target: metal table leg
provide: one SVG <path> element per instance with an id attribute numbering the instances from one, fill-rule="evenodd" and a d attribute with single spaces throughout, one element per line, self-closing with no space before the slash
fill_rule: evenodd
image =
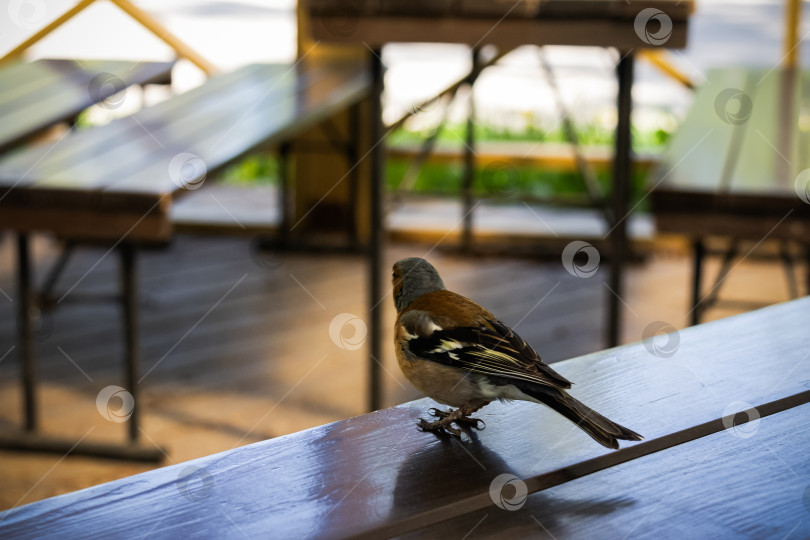
<path id="1" fill-rule="evenodd" d="M 810 244 L 804 246 L 805 251 L 806 273 L 806 287 L 805 294 L 810 296 Z"/>
<path id="2" fill-rule="evenodd" d="M 345 150 L 349 172 L 349 207 L 348 218 L 349 244 L 351 250 L 356 251 L 359 245 L 359 240 L 357 226 L 357 217 L 360 176 L 360 168 L 359 164 L 360 158 L 361 130 L 360 126 L 361 114 L 361 107 L 360 103 L 356 103 L 349 108 L 349 124 L 348 129 L 349 135 Z"/>
<path id="3" fill-rule="evenodd" d="M 137 294 L 135 270 L 135 249 L 132 245 L 121 244 L 121 295 L 125 327 L 126 353 L 126 384 L 134 399 L 135 405 L 129 420 L 129 444 L 99 443 L 84 441 L 84 437 L 74 440 L 43 435 L 38 430 L 36 399 L 36 376 L 32 334 L 34 306 L 35 308 L 29 249 L 29 240 L 26 233 L 18 233 L 18 280 L 19 288 L 18 311 L 19 323 L 18 327 L 22 366 L 23 405 L 25 417 L 25 431 L 16 433 L 0 433 L 0 448 L 24 451 L 56 453 L 141 461 L 158 462 L 164 458 L 165 450 L 154 446 L 144 447 L 136 443 L 139 434 L 138 419 L 138 378 L 139 365 L 137 313 Z"/>
<path id="4" fill-rule="evenodd" d="M 632 159 L 631 124 L 632 98 L 631 93 L 633 81 L 634 54 L 630 52 L 623 55 L 617 66 L 618 88 L 618 119 L 616 131 L 614 163 L 612 203 L 613 225 L 610 235 L 610 287 L 613 291 L 608 293 L 608 326 L 607 339 L 609 348 L 618 345 L 621 332 L 620 298 L 623 293 L 623 269 L 627 254 L 626 221 L 627 216 Z"/>
<path id="5" fill-rule="evenodd" d="M 25 427 L 26 431 L 32 432 L 37 429 L 36 389 L 36 369 L 34 356 L 32 331 L 33 327 L 32 317 L 33 313 L 30 260 L 29 255 L 29 241 L 27 233 L 19 232 L 18 237 L 18 285 L 19 289 L 18 334 L 22 367 L 21 371 L 23 394 L 23 406 Z"/>
<path id="6" fill-rule="evenodd" d="M 285 142 L 280 144 L 278 151 L 280 188 L 280 211 L 281 215 L 279 241 L 280 245 L 286 248 L 290 243 L 290 234 L 291 222 L 290 218 L 293 212 L 292 203 L 292 191 L 290 169 L 289 163 L 291 151 L 291 143 Z"/>
<path id="7" fill-rule="evenodd" d="M 693 242 L 693 269 L 692 292 L 691 325 L 699 324 L 700 320 L 701 308 L 700 304 L 701 298 L 703 261 L 705 254 L 705 246 L 702 238 L 696 238 Z"/>
<path id="8" fill-rule="evenodd" d="M 380 364 L 382 360 L 381 349 L 381 306 L 380 300 L 382 291 L 381 284 L 382 262 L 382 199 L 384 175 L 384 148 L 381 140 L 384 135 L 382 120 L 382 94 L 384 86 L 384 76 L 380 48 L 371 50 L 370 61 L 372 79 L 370 117 L 370 143 L 372 147 L 370 158 L 370 224 L 368 254 L 369 260 L 369 290 L 369 327 L 368 331 L 369 343 L 369 385 L 368 406 L 370 410 L 378 410 L 382 405 L 382 394 Z"/>
<path id="9" fill-rule="evenodd" d="M 133 409 L 128 421 L 129 440 L 134 443 L 139 439 L 139 400 L 140 396 L 138 383 L 139 365 L 137 286 L 135 266 L 136 262 L 135 249 L 131 244 L 123 243 L 120 246 L 121 266 L 120 270 L 121 280 L 123 321 L 124 325 L 125 346 L 126 379 L 127 389 L 133 397 L 134 403 Z"/>
<path id="10" fill-rule="evenodd" d="M 479 64 L 479 49 L 475 47 L 471 50 L 472 66 L 467 82 L 469 93 L 469 108 L 466 129 L 466 139 L 464 151 L 464 164 L 462 188 L 463 202 L 463 217 L 462 250 L 468 254 L 472 248 L 473 222 L 473 188 L 476 170 L 475 147 L 475 124 L 476 120 L 475 113 L 474 84 L 480 71 Z"/>

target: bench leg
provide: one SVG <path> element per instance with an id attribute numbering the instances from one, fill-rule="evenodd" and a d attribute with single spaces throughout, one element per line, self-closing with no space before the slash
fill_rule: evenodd
<path id="1" fill-rule="evenodd" d="M 37 431 L 36 385 L 36 370 L 33 346 L 33 296 L 31 282 L 31 273 L 29 247 L 29 239 L 27 233 L 19 232 L 18 237 L 18 338 L 22 365 L 21 376 L 23 395 L 23 408 L 25 420 L 25 429 L 30 432 Z"/>
<path id="2" fill-rule="evenodd" d="M 129 444 L 99 443 L 84 440 L 86 435 L 78 440 L 48 436 L 39 432 L 37 423 L 35 362 L 32 339 L 33 317 L 35 303 L 32 282 L 28 235 L 20 232 L 18 237 L 19 319 L 19 343 L 22 361 L 22 378 L 25 420 L 25 433 L 9 433 L 0 431 L 0 448 L 21 451 L 49 452 L 65 456 L 69 454 L 150 462 L 160 462 L 166 454 L 162 448 L 139 446 L 136 442 L 140 430 L 138 426 L 139 398 L 138 386 L 139 356 L 137 338 L 137 293 L 135 277 L 135 246 L 125 244 L 121 246 L 121 300 L 123 308 L 126 351 L 126 384 L 134 399 L 134 408 L 129 420 Z"/>
<path id="3" fill-rule="evenodd" d="M 382 122 L 383 67 L 381 57 L 381 48 L 370 51 L 369 61 L 371 68 L 372 85 L 370 96 L 370 143 L 372 147 L 370 158 L 370 228 L 368 252 L 369 264 L 368 278 L 369 282 L 368 296 L 369 308 L 369 337 L 368 408 L 373 411 L 379 409 L 382 405 L 381 373 L 380 364 L 382 360 L 381 350 L 381 292 L 383 239 L 382 222 L 382 200 L 384 173 L 384 149 L 381 141 L 384 136 L 384 129 Z"/>
<path id="4" fill-rule="evenodd" d="M 279 146 L 278 154 L 280 190 L 279 204 L 280 208 L 280 239 L 281 245 L 285 247 L 289 245 L 289 240 L 291 224 L 290 220 L 292 209 L 292 191 L 291 180 L 289 170 L 289 158 L 291 151 L 291 143 L 285 142 Z"/>
<path id="5" fill-rule="evenodd" d="M 75 247 L 75 243 L 71 241 L 66 241 L 57 260 L 53 265 L 47 275 L 38 295 L 40 305 L 42 309 L 54 307 L 57 302 L 54 297 L 53 292 L 60 277 L 71 257 Z"/>
<path id="6" fill-rule="evenodd" d="M 702 278 L 702 273 L 703 261 L 705 254 L 705 246 L 702 238 L 698 238 L 693 241 L 693 267 L 692 294 L 691 325 L 699 324 L 700 320 L 701 308 L 699 304 L 701 300 Z"/>
<path id="7" fill-rule="evenodd" d="M 122 302 L 125 342 L 126 381 L 127 389 L 134 399 L 134 406 L 128 422 L 129 440 L 134 444 L 139 438 L 139 387 L 138 382 L 139 362 L 137 298 L 136 267 L 136 249 L 132 244 L 122 243 L 119 248 L 121 261 L 120 273 L 121 277 Z"/>
<path id="8" fill-rule="evenodd" d="M 798 285 L 795 274 L 794 264 L 794 260 L 793 256 L 790 252 L 790 247 L 787 241 L 783 240 L 780 243 L 780 257 L 782 260 L 784 269 L 786 273 L 786 277 L 790 298 L 795 299 L 799 297 Z"/>
<path id="9" fill-rule="evenodd" d="M 805 262 L 807 265 L 807 288 L 804 293 L 810 296 L 810 244 L 807 244 L 804 248 Z"/>
<path id="10" fill-rule="evenodd" d="M 348 223 L 349 243 L 351 249 L 356 250 L 359 244 L 359 240 L 357 224 L 357 213 L 360 178 L 360 155 L 359 148 L 361 143 L 360 139 L 361 135 L 360 124 L 361 114 L 360 103 L 356 103 L 349 108 L 349 133 L 348 142 L 345 149 L 349 171 L 349 188 L 350 192 L 349 199 Z"/>

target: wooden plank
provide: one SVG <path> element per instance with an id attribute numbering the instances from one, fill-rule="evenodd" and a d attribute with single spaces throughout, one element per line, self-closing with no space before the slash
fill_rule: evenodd
<path id="1" fill-rule="evenodd" d="M 254 104 L 249 113 L 235 119 L 231 117 L 201 133 L 197 140 L 190 141 L 180 150 L 198 155 L 205 163 L 210 173 L 239 159 L 259 146 L 274 145 L 323 120 L 335 111 L 344 108 L 362 98 L 368 92 L 368 78 L 363 70 L 356 70 L 349 79 L 343 74 L 327 74 L 310 85 L 296 88 L 296 93 L 283 95 L 275 99 L 264 98 Z M 138 171 L 107 188 L 108 192 L 180 192 L 180 188 L 165 174 L 169 164 L 176 154 L 163 156 L 146 169 Z"/>
<path id="2" fill-rule="evenodd" d="M 45 160 L 30 175 L 40 179 L 35 182 L 35 187 L 63 187 L 69 189 L 103 189 L 137 171 L 154 164 L 156 159 L 168 157 L 164 172 L 168 171 L 168 160 L 192 146 L 197 137 L 204 136 L 220 122 L 237 118 L 243 113 L 246 103 L 251 103 L 260 98 L 264 92 L 261 88 L 253 86 L 237 86 L 212 108 L 203 100 L 194 107 L 195 112 L 187 116 L 171 117 L 150 122 L 135 118 L 125 118 L 120 121 L 127 129 L 117 130 L 118 137 L 106 139 L 103 132 L 96 134 L 87 147 L 87 156 L 72 155 L 66 160 Z"/>
<path id="3" fill-rule="evenodd" d="M 810 444 L 810 433 L 803 428 L 810 413 L 810 405 L 803 405 L 762 419 L 755 424 L 746 424 L 682 445 L 533 494 L 510 509 L 500 508 L 494 503 L 489 507 L 410 534 L 406 538 L 430 538 L 468 535 L 470 539 L 498 537 L 603 538 L 671 538 L 675 537 L 772 538 L 805 538 L 810 536 L 810 526 L 807 490 L 810 485 L 810 459 L 806 451 Z M 418 471 L 434 478 L 439 487 L 448 476 L 467 476 L 511 474 L 509 464 L 493 455 L 483 471 L 460 455 L 457 459 L 463 468 L 453 470 L 434 468 Z M 418 478 L 413 467 L 424 467 L 423 462 L 402 464 L 402 477 Z M 406 484 L 399 491 L 402 495 L 419 490 L 419 486 Z M 394 492 L 394 504 L 404 504 Z M 503 491 L 508 500 L 513 493 Z"/>
<path id="4" fill-rule="evenodd" d="M 810 71 L 776 70 L 771 71 L 757 70 L 750 73 L 755 80 L 751 91 L 752 109 L 750 117 L 746 123 L 747 131 L 739 152 L 739 162 L 729 183 L 731 192 L 758 195 L 776 194 L 795 199 L 794 180 L 801 171 L 810 168 L 810 151 L 808 147 L 808 130 L 800 126 L 801 112 L 810 108 Z"/>
<path id="5" fill-rule="evenodd" d="M 93 133 L 96 129 L 82 131 L 72 134 L 69 145 L 54 144 L 21 153 L 0 161 L 0 183 L 16 182 L 19 177 L 25 174 L 35 166 L 42 167 L 53 161 L 60 161 L 79 154 L 84 160 L 93 154 L 94 145 L 98 143 L 97 139 L 98 135 Z M 138 117 L 140 122 L 154 123 L 177 110 L 176 114 L 190 113 L 193 109 L 194 101 L 208 94 L 220 92 L 230 84 L 256 70 L 261 68 L 257 65 L 246 67 L 212 79 L 203 85 L 139 112 Z M 149 136 L 140 128 L 118 120 L 101 127 L 105 130 L 105 139 L 114 139 L 120 136 L 120 132 L 130 132 L 133 137 Z"/>
<path id="6" fill-rule="evenodd" d="M 329 0 L 309 0 L 307 6 L 313 17 L 345 17 L 351 15 L 362 17 L 441 17 L 454 18 L 462 21 L 472 18 L 483 18 L 497 21 L 501 19 L 568 18 L 572 17 L 589 18 L 598 18 L 609 17 L 634 19 L 643 8 L 654 8 L 665 11 L 672 19 L 685 20 L 692 11 L 692 4 L 688 2 L 678 2 L 674 0 L 646 0 L 630 2 L 615 0 L 547 0 L 543 2 L 521 2 L 517 4 L 506 1 L 480 0 L 436 0 L 429 2 L 404 3 L 395 1 L 360 0 L 350 5 L 338 4 Z"/>
<path id="7" fill-rule="evenodd" d="M 694 207 L 691 212 L 687 211 L 669 211 L 656 214 L 656 226 L 658 231 L 695 236 L 703 236 L 708 234 L 742 238 L 758 241 L 764 238 L 790 240 L 810 238 L 810 220 L 807 212 L 794 212 L 786 219 L 782 219 L 785 214 L 768 217 L 747 215 L 736 211 L 732 214 L 723 214 L 715 209 L 707 210 L 705 214 L 696 213 Z"/>
<path id="8" fill-rule="evenodd" d="M 312 30 L 314 39 L 326 42 L 347 44 L 363 42 L 372 47 L 395 42 L 436 42 L 481 45 L 491 44 L 504 48 L 515 48 L 526 44 L 543 45 L 566 45 L 615 47 L 625 50 L 641 46 L 654 48 L 658 46 L 642 41 L 635 32 L 632 20 L 622 20 L 599 18 L 549 18 L 533 20 L 518 19 L 499 22 L 495 19 L 422 18 L 410 17 L 362 17 L 350 19 L 351 31 L 335 30 L 346 24 L 347 16 L 333 18 L 312 16 Z M 667 48 L 682 48 L 686 46 L 687 22 L 673 21 L 672 33 L 663 46 Z"/>
<path id="9" fill-rule="evenodd" d="M 776 238 L 803 238 L 810 222 L 810 208 L 796 194 L 794 182 L 800 171 L 810 168 L 810 136 L 801 126 L 798 111 L 810 106 L 810 72 L 731 69 L 710 71 L 709 82 L 700 89 L 684 124 L 673 139 L 653 179 L 652 203 L 661 230 L 697 235 L 710 234 L 728 234 L 758 239 L 769 233 Z"/>
<path id="10" fill-rule="evenodd" d="M 295 69 L 289 66 L 250 66 L 178 99 L 170 105 L 158 106 L 100 128 L 82 133 L 49 148 L 10 158 L 0 164 L 3 205 L 10 210 L 0 217 L 0 224 L 24 230 L 54 230 L 60 234 L 97 238 L 119 238 L 126 233 L 131 238 L 145 238 L 152 234 L 158 240 L 165 239 L 172 231 L 166 204 L 159 205 L 161 212 L 155 216 L 152 207 L 162 195 L 184 191 L 169 172 L 172 163 L 183 153 L 195 154 L 204 162 L 208 173 L 223 167 L 261 145 L 274 143 L 310 126 L 365 96 L 368 84 L 362 64 L 314 64 Z M 117 212 L 109 227 L 99 226 L 112 212 Z M 38 206 L 41 216 L 33 212 Z"/>
<path id="11" fill-rule="evenodd" d="M 719 92 L 729 89 L 738 88 L 745 92 L 751 82 L 748 72 L 744 69 L 712 70 L 708 75 L 708 80 L 697 92 L 693 103 L 683 123 L 679 128 L 662 155 L 660 165 L 652 175 L 651 182 L 657 192 L 676 187 L 681 190 L 710 192 L 718 189 L 724 174 L 724 168 L 736 133 L 742 133 L 745 129 L 745 124 L 729 123 L 725 116 L 725 109 L 721 107 L 722 117 L 718 114 L 715 104 Z M 729 110 L 732 115 L 734 103 L 728 103 Z"/>
<path id="12" fill-rule="evenodd" d="M 121 181 L 137 192 L 160 192 L 180 189 L 167 177 L 168 164 L 178 153 L 189 152 L 201 155 L 211 171 L 231 159 L 274 137 L 281 138 L 318 120 L 325 112 L 344 105 L 347 91 L 351 99 L 365 88 L 362 72 L 347 81 L 339 70 L 335 73 L 319 68 L 298 75 L 287 66 L 246 67 L 242 76 L 197 92 L 183 99 L 170 110 L 160 106 L 140 112 L 132 119 L 122 119 L 92 131 L 79 134 L 53 148 L 0 163 L 0 176 L 6 185 L 16 185 L 15 192 L 26 186 L 49 187 L 84 190 L 105 187 L 114 182 Z M 240 128 L 218 145 L 213 144 L 235 125 Z M 140 178 L 159 175 L 158 188 Z M 36 170 L 29 171 L 32 159 L 37 159 Z M 333 95 L 326 95 L 321 89 L 332 89 Z M 135 179 L 123 181 L 134 173 Z M 224 95 L 220 92 L 226 88 L 231 90 Z"/>
<path id="13" fill-rule="evenodd" d="M 106 93 L 89 90 L 90 83 L 98 74 L 109 73 L 120 78 L 124 87 L 133 85 L 167 81 L 174 63 L 107 61 L 87 62 L 88 70 L 83 69 L 73 62 L 65 60 L 41 60 L 20 68 L 15 65 L 0 72 L 0 82 L 25 74 L 24 83 L 0 93 L 0 107 L 5 107 L 3 114 L 4 121 L 0 126 L 0 152 L 6 151 L 54 124 L 71 118 L 91 105 L 108 97 Z"/>
<path id="14" fill-rule="evenodd" d="M 234 522 L 248 536 L 264 536 L 270 531 L 281 536 L 341 537 L 372 531 L 383 523 L 428 523 L 419 518 L 446 520 L 492 505 L 488 493 L 493 476 L 486 472 L 434 477 L 429 471 L 464 470 L 506 463 L 509 472 L 529 482 L 548 474 L 566 481 L 565 471 L 585 463 L 594 471 L 707 434 L 694 427 L 706 423 L 713 430 L 719 430 L 730 405 L 738 401 L 766 409 L 778 400 L 806 396 L 810 367 L 806 329 L 810 321 L 810 297 L 683 330 L 671 357 L 656 357 L 641 343 L 600 352 L 555 364 L 561 374 L 577 383 L 572 393 L 599 411 L 645 435 L 647 440 L 616 452 L 606 451 L 552 412 L 532 404 L 491 404 L 480 415 L 488 424 L 471 443 L 459 443 L 416 431 L 414 422 L 433 402 L 424 400 L 259 443 L 28 505 L 5 514 L 0 529 L 4 533 L 107 535 L 141 530 L 164 536 L 204 534 L 222 536 L 235 531 Z M 194 470 L 207 487 L 197 484 L 188 492 L 184 478 Z"/>
<path id="15" fill-rule="evenodd" d="M 794 198 L 793 181 L 800 170 L 810 167 L 808 152 L 802 143 L 799 115 L 792 115 L 789 124 L 784 124 L 782 110 L 794 111 L 810 105 L 810 71 L 797 74 L 793 80 L 776 71 L 770 74 L 765 70 L 728 69 L 710 71 L 708 82 L 698 91 L 692 108 L 662 157 L 661 165 L 653 179 L 659 191 L 675 190 L 697 194 L 719 192 L 731 194 L 777 196 Z M 789 169 L 782 169 L 778 164 L 790 161 Z M 733 149 L 732 140 L 736 140 L 739 149 Z M 783 136 L 782 125 L 786 127 L 787 137 Z M 786 91 L 788 104 L 783 98 Z"/>
<path id="16" fill-rule="evenodd" d="M 86 240 L 107 240 L 150 241 L 157 242 L 169 240 L 173 232 L 171 220 L 167 215 L 152 215 L 130 212 L 110 213 L 87 210 L 78 213 L 75 209 L 63 208 L 33 211 L 29 208 L 3 207 L 0 219 L 0 227 L 26 232 L 49 232 L 65 238 L 80 238 Z"/>
<path id="17" fill-rule="evenodd" d="M 132 84 L 148 84 L 154 80 L 168 81 L 172 63 L 162 63 L 103 60 L 90 61 L 58 60 L 44 59 L 28 65 L 38 65 L 47 69 L 37 71 L 37 76 L 4 92 L 0 97 L 0 113 L 10 120 L 18 121 L 25 116 L 20 113 L 27 108 L 35 111 L 34 105 L 56 106 L 61 103 L 77 100 L 83 102 L 90 98 L 92 103 L 101 99 L 93 97 L 91 91 L 99 95 L 99 91 L 106 90 L 100 83 L 109 81 L 114 77 L 119 78 L 119 88 L 123 89 Z M 91 88 L 90 83 L 95 79 L 95 85 Z M 133 79 L 138 82 L 126 84 Z M 6 76 L 0 71 L 0 77 Z M 109 96 L 105 92 L 103 99 Z"/>

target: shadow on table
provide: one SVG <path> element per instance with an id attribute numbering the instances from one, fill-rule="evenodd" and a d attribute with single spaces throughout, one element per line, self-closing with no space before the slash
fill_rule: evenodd
<path id="1" fill-rule="evenodd" d="M 425 513 L 468 497 L 489 493 L 492 500 L 487 507 L 454 517 L 448 512 L 448 520 L 412 533 L 406 537 L 441 537 L 444 532 L 457 536 L 472 533 L 469 537 L 496 537 L 505 533 L 511 537 L 520 530 L 533 536 L 542 533 L 552 538 L 557 530 L 566 530 L 566 522 L 588 516 L 605 516 L 636 503 L 632 498 L 625 496 L 607 499 L 565 499 L 540 492 L 527 496 L 523 482 L 499 455 L 481 443 L 476 434 L 472 432 L 470 441 L 460 442 L 448 437 L 442 437 L 440 444 L 430 444 L 410 455 L 399 468 L 390 511 L 385 521 L 391 522 Z"/>

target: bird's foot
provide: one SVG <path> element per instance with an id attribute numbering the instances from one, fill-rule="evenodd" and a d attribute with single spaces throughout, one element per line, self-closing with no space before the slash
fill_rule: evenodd
<path id="1" fill-rule="evenodd" d="M 445 411 L 435 408 L 428 409 L 430 415 L 442 419 L 442 420 L 452 416 L 453 418 L 450 422 L 454 422 L 460 426 L 464 426 L 480 430 L 485 428 L 486 426 L 483 420 L 469 416 L 471 414 L 478 409 L 472 410 L 462 407 L 454 411 L 452 409 Z"/>
<path id="2" fill-rule="evenodd" d="M 470 428 L 479 430 L 485 428 L 485 423 L 480 419 L 470 417 L 469 415 L 477 409 L 471 410 L 465 407 L 458 408 L 460 409 L 444 411 L 434 408 L 429 409 L 429 414 L 440 419 L 430 422 L 421 418 L 417 425 L 422 431 L 445 432 L 460 440 L 462 430 L 469 433 Z M 454 422 L 458 427 L 453 427 Z"/>
<path id="3" fill-rule="evenodd" d="M 423 431 L 430 431 L 439 434 L 446 433 L 460 440 L 461 436 L 461 430 L 452 426 L 452 421 L 448 422 L 443 418 L 436 421 L 430 422 L 420 417 L 417 427 Z"/>

